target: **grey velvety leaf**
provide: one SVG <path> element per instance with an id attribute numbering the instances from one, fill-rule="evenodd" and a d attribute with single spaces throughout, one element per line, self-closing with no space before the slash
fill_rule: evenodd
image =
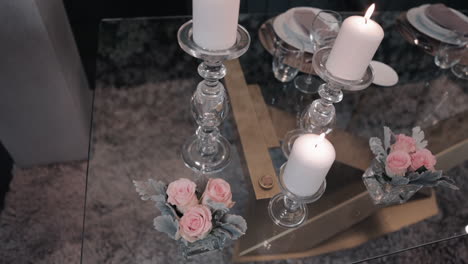
<path id="1" fill-rule="evenodd" d="M 230 233 L 231 239 L 236 239 L 245 234 L 245 233 L 247 229 L 247 224 L 244 218 L 240 216 L 236 215 L 227 214 L 222 218 L 221 223 L 222 221 L 221 228 L 222 228 Z"/>
<path id="2" fill-rule="evenodd" d="M 391 141 L 390 143 L 391 139 L 392 132 L 390 128 L 386 126 L 384 126 L 384 145 L 385 151 L 388 151 L 389 147 L 390 149 Z"/>
<path id="3" fill-rule="evenodd" d="M 227 208 L 225 204 L 221 203 L 219 203 L 215 202 L 210 199 L 207 199 L 205 205 L 212 209 L 212 211 L 219 211 L 226 212 L 230 209 L 228 208 Z"/>
<path id="4" fill-rule="evenodd" d="M 223 217 L 222 222 L 224 223 L 228 223 L 234 225 L 238 227 L 244 232 L 247 230 L 247 224 L 245 220 L 242 216 L 230 214 L 227 214 Z"/>
<path id="5" fill-rule="evenodd" d="M 164 202 L 165 204 L 166 200 L 166 195 L 154 195 L 150 197 L 151 200 L 155 202 Z"/>
<path id="6" fill-rule="evenodd" d="M 399 176 L 396 176 L 392 177 L 392 179 L 391 184 L 394 185 L 405 185 L 409 183 L 409 179 L 406 177 Z"/>
<path id="7" fill-rule="evenodd" d="M 162 181 L 154 181 L 156 180 L 149 179 L 149 181 L 153 187 L 156 192 L 157 195 L 166 195 L 166 191 L 167 187 Z"/>
<path id="8" fill-rule="evenodd" d="M 431 182 L 435 182 L 436 181 L 442 177 L 442 171 L 432 171 L 428 170 L 422 173 L 419 179 L 421 181 Z"/>
<path id="9" fill-rule="evenodd" d="M 221 227 L 222 228 L 228 232 L 229 234 L 230 239 L 233 240 L 237 239 L 246 233 L 243 232 L 237 227 L 233 225 L 229 224 L 222 224 Z"/>
<path id="10" fill-rule="evenodd" d="M 213 230 L 210 234 L 205 237 L 204 239 L 193 242 L 197 244 L 196 248 L 202 248 L 208 250 L 222 249 L 223 248 L 226 241 L 226 235 L 222 234 L 218 235 L 214 235 L 216 232 Z M 189 244 L 184 240 L 183 239 L 184 243 Z"/>
<path id="11" fill-rule="evenodd" d="M 178 217 L 176 212 L 174 208 L 169 204 L 165 202 L 157 202 L 155 205 L 161 213 L 161 215 L 168 215 L 174 218 L 176 218 Z"/>
<path id="12" fill-rule="evenodd" d="M 197 241 L 199 243 L 204 245 L 202 247 L 209 250 L 215 250 L 216 248 L 215 246 L 216 244 L 220 244 L 219 239 L 219 238 L 210 234 L 208 236 L 201 240 Z"/>
<path id="13" fill-rule="evenodd" d="M 444 176 L 440 178 L 438 182 L 441 186 L 450 188 L 454 190 L 459 190 L 459 188 L 455 185 L 455 181 L 448 177 Z"/>
<path id="14" fill-rule="evenodd" d="M 459 187 L 458 187 L 452 183 L 449 182 L 444 180 L 440 180 L 439 182 L 438 180 L 438 185 L 445 187 L 447 187 L 454 190 L 459 190 Z"/>
<path id="15" fill-rule="evenodd" d="M 230 240 L 234 239 L 233 238 L 230 232 L 229 232 L 221 227 L 216 227 L 218 228 L 214 228 L 211 232 L 211 235 L 218 237 L 221 241 Z"/>
<path id="16" fill-rule="evenodd" d="M 377 160 L 382 161 L 383 161 L 386 156 L 386 153 L 382 145 L 382 143 L 380 139 L 376 137 L 372 137 L 369 141 L 369 145 L 371 150 L 376 157 Z"/>
<path id="17" fill-rule="evenodd" d="M 371 164 L 373 172 L 377 175 L 381 175 L 384 171 L 384 164 L 381 162 L 374 160 Z"/>
<path id="18" fill-rule="evenodd" d="M 455 181 L 452 179 L 446 176 L 443 176 L 439 179 L 445 181 L 446 181 L 452 184 L 455 184 Z"/>
<path id="19" fill-rule="evenodd" d="M 213 212 L 212 217 L 214 223 L 216 224 L 221 221 L 221 220 L 226 213 L 226 210 L 217 210 Z"/>
<path id="20" fill-rule="evenodd" d="M 391 178 L 395 177 L 399 177 L 398 176 L 394 174 L 389 170 L 387 169 L 389 168 L 385 167 L 385 172 L 387 176 Z"/>
<path id="21" fill-rule="evenodd" d="M 150 184 L 146 181 L 137 181 L 133 180 L 133 183 L 136 189 L 136 190 L 141 197 L 142 200 L 148 200 L 152 197 L 151 196 L 155 194 L 155 193 L 152 188 L 151 184 Z"/>
<path id="22" fill-rule="evenodd" d="M 442 171 L 426 171 L 420 174 L 421 175 L 419 179 L 412 181 L 411 180 L 411 184 L 415 184 L 420 185 L 427 187 L 431 187 L 440 186 L 447 187 L 456 190 L 460 189 L 455 185 L 455 183 L 452 179 L 445 176 L 442 176 Z"/>
<path id="23" fill-rule="evenodd" d="M 421 176 L 421 174 L 416 172 L 412 172 L 407 175 L 409 176 L 407 176 L 410 182 L 418 180 Z"/>
<path id="24" fill-rule="evenodd" d="M 180 236 L 179 237 L 179 232 L 178 221 L 172 217 L 168 215 L 163 215 L 155 218 L 153 224 L 154 224 L 154 228 L 159 231 L 165 233 L 170 237 L 177 240 Z"/>
<path id="25" fill-rule="evenodd" d="M 180 241 L 183 242 L 184 245 L 187 246 L 188 246 L 189 242 L 186 240 L 182 238 L 181 237 Z"/>
<path id="26" fill-rule="evenodd" d="M 424 133 L 419 126 L 417 126 L 412 129 L 412 136 L 416 143 L 417 148 L 421 149 L 425 148 L 428 144 L 427 140 L 424 140 L 425 135 L 424 134 Z"/>
<path id="27" fill-rule="evenodd" d="M 133 183 L 142 200 L 149 200 L 160 201 L 165 200 L 165 196 L 166 188 L 165 184 L 159 181 L 157 183 L 156 181 L 152 179 L 148 179 L 147 181 L 135 181 L 134 179 Z"/>

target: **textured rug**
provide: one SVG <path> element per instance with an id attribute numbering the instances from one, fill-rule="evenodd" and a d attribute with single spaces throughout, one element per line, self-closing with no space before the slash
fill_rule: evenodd
<path id="1" fill-rule="evenodd" d="M 10 190 L 6 196 L 5 207 L 0 214 L 0 263 L 52 263 L 56 264 L 71 263 L 79 263 L 80 259 L 83 217 L 86 166 L 86 162 L 74 162 L 76 163 L 61 164 L 22 169 L 15 168 L 13 172 L 14 176 L 10 186 Z"/>

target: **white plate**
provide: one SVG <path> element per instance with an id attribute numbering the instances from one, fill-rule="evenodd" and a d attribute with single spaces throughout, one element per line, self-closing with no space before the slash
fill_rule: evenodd
<path id="1" fill-rule="evenodd" d="M 425 11 L 429 4 L 426 4 L 421 6 L 410 9 L 407 13 L 407 18 L 410 24 L 418 30 L 423 33 L 435 39 L 445 43 L 452 44 L 457 44 L 457 40 L 452 37 L 454 37 L 453 33 L 449 30 L 442 27 L 438 25 L 432 21 L 425 15 Z M 460 16 L 460 17 L 468 22 L 468 18 L 458 11 L 453 9 L 451 9 L 454 13 Z"/>
<path id="2" fill-rule="evenodd" d="M 300 38 L 305 41 L 309 41 L 311 40 L 311 36 L 306 32 L 301 27 L 294 18 L 294 13 L 297 11 L 302 11 L 310 13 L 312 13 L 315 15 L 322 11 L 321 9 L 309 7 L 295 7 L 297 8 L 292 8 L 287 11 L 289 17 L 289 21 L 287 21 L 287 29 L 291 30 L 292 32 Z"/>
<path id="3" fill-rule="evenodd" d="M 273 28 L 278 37 L 284 41 L 288 44 L 298 49 L 304 44 L 304 49 L 306 52 L 313 53 L 313 46 L 309 37 L 297 24 L 293 18 L 294 11 L 299 9 L 302 10 L 307 10 L 307 9 L 316 14 L 322 10 L 317 8 L 303 7 L 297 7 L 288 10 L 288 11 L 279 15 L 274 19 L 273 24 Z"/>
<path id="4" fill-rule="evenodd" d="M 382 86 L 392 86 L 398 83 L 399 78 L 398 75 L 394 69 L 388 65 L 378 61 L 371 61 L 370 65 L 371 65 L 374 72 L 374 78 L 373 83 Z"/>

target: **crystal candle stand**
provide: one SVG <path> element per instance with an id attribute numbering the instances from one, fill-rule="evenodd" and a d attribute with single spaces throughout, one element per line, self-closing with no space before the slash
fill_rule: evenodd
<path id="1" fill-rule="evenodd" d="M 222 50 L 211 50 L 205 49 L 197 45 L 193 40 L 192 23 L 192 19 L 180 27 L 178 31 L 178 42 L 181 48 L 187 53 L 196 58 L 204 60 L 198 67 L 198 74 L 205 79 L 199 83 L 191 99 L 191 111 L 198 125 L 196 133 L 185 142 L 182 149 L 182 157 L 186 166 L 196 171 L 204 173 L 213 173 L 221 170 L 229 164 L 230 158 L 230 143 L 220 133 L 218 127 L 228 114 L 228 99 L 227 94 L 223 85 L 219 80 L 223 78 L 226 74 L 226 68 L 223 64 L 223 61 L 237 58 L 246 52 L 250 44 L 250 37 L 246 29 L 239 25 L 237 29 L 237 38 L 235 43 L 231 48 Z"/>
<path id="2" fill-rule="evenodd" d="M 316 193 L 310 196 L 299 196 L 295 194 L 285 186 L 284 179 L 284 169 L 286 164 L 285 162 L 280 169 L 279 181 L 282 192 L 271 198 L 268 207 L 269 214 L 274 223 L 282 227 L 291 228 L 301 225 L 307 217 L 308 213 L 307 204 L 317 201 L 323 194 L 326 188 L 326 179 L 321 185 Z"/>
<path id="3" fill-rule="evenodd" d="M 468 80 L 468 65 L 456 64 L 451 69 L 452 73 L 457 77 L 463 79 Z"/>
<path id="4" fill-rule="evenodd" d="M 339 78 L 330 73 L 326 68 L 326 63 L 332 47 L 325 47 L 317 51 L 312 58 L 312 64 L 315 72 L 326 82 L 320 86 L 318 92 L 321 98 L 313 101 L 304 111 L 300 116 L 299 124 L 299 128 L 288 132 L 285 136 L 282 146 L 282 150 L 285 156 L 288 157 L 294 142 L 301 134 L 310 133 L 318 134 L 331 132 L 335 123 L 336 116 L 334 104 L 339 103 L 343 98 L 343 94 L 342 90 L 355 91 L 361 90 L 366 88 L 372 83 L 374 76 L 372 67 L 369 65 L 363 77 L 358 80 L 347 80 Z"/>

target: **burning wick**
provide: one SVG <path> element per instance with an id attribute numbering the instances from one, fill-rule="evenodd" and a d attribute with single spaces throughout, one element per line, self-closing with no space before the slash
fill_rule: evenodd
<path id="1" fill-rule="evenodd" d="M 365 20 L 366 25 L 367 24 L 367 20 L 370 19 L 370 18 L 373 13 L 375 9 L 375 4 L 372 4 L 367 10 L 364 16 Z"/>
<path id="2" fill-rule="evenodd" d="M 317 148 L 318 144 L 322 142 L 323 141 L 325 137 L 325 133 L 324 133 L 320 134 L 320 135 L 318 139 L 316 145 L 315 143 L 315 148 Z"/>

